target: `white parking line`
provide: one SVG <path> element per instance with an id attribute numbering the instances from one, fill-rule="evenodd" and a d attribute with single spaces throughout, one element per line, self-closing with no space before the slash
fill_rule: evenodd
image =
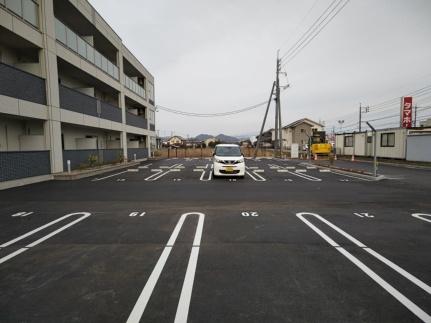
<path id="1" fill-rule="evenodd" d="M 347 177 L 361 180 L 366 181 L 372 181 L 372 180 L 364 178 L 358 177 L 351 175 L 349 175 L 337 172 L 333 170 L 330 170 L 331 173 L 336 175 L 343 176 Z"/>
<path id="2" fill-rule="evenodd" d="M 314 177 L 310 175 L 294 172 L 288 171 L 289 174 L 297 176 L 310 181 L 322 181 L 322 179 Z"/>
<path id="3" fill-rule="evenodd" d="M 253 176 L 249 171 L 245 171 L 246 174 L 248 175 L 255 181 L 262 182 L 267 180 L 259 174 L 253 171 L 252 170 Z"/>
<path id="4" fill-rule="evenodd" d="M 431 295 L 431 287 L 426 284 L 377 252 L 366 246 L 358 240 L 354 238 L 343 230 L 333 224 L 319 215 L 314 213 L 303 212 L 295 214 L 299 218 L 314 231 L 338 251 L 342 254 L 358 267 L 402 304 L 424 322 L 431 322 L 431 316 L 429 315 L 387 282 L 362 262 L 335 242 L 319 229 L 307 220 L 305 219 L 304 215 L 309 215 L 313 216 L 329 226 L 361 248 L 413 283 Z"/>
<path id="5" fill-rule="evenodd" d="M 412 217 L 414 217 L 421 220 L 428 222 L 430 222 L 431 224 L 431 214 L 418 213 L 414 213 L 413 215 L 412 213 Z M 430 219 L 427 219 L 423 217 L 430 217 Z"/>
<path id="6" fill-rule="evenodd" d="M 113 174 L 100 178 L 93 179 L 92 181 L 98 181 L 102 180 L 116 176 L 120 175 L 121 174 L 127 173 L 129 171 L 127 170 L 125 171 L 124 171 L 117 173 Z"/>
<path id="7" fill-rule="evenodd" d="M 33 242 L 27 245 L 23 248 L 21 248 L 10 254 L 0 258 L 0 264 L 1 264 L 28 250 L 33 247 L 39 244 L 57 234 L 63 231 L 79 222 L 83 220 L 91 215 L 91 213 L 85 212 L 79 212 L 75 213 L 69 214 L 38 228 L 27 233 L 6 243 L 2 244 L 0 247 L 3 248 L 8 246 L 29 236 L 43 229 L 48 227 L 69 217 L 75 215 L 84 215 L 69 223 Z"/>
<path id="8" fill-rule="evenodd" d="M 204 170 L 202 170 L 202 173 L 200 177 L 200 181 L 211 181 L 212 179 L 212 170 L 208 170 L 210 171 L 207 173 L 209 173 L 207 178 L 205 178 L 206 171 Z"/>
<path id="9" fill-rule="evenodd" d="M 179 169 L 175 168 L 183 165 L 181 164 L 175 164 L 171 166 L 165 171 L 161 170 L 161 169 L 153 174 L 144 179 L 146 181 L 155 181 L 168 174 L 175 171 L 181 171 L 181 169 Z"/>
<path id="10" fill-rule="evenodd" d="M 152 165 L 152 163 L 148 163 L 150 164 L 143 165 L 138 167 L 138 168 L 143 169 L 145 169 Z"/>
<path id="11" fill-rule="evenodd" d="M 66 219 L 72 216 L 77 214 L 81 214 L 82 212 L 78 213 L 74 213 L 68 214 L 59 218 L 39 227 L 20 236 L 7 242 L 0 245 L 0 248 L 4 248 L 9 246 L 15 243 L 32 235 L 46 228 Z"/>
<path id="12" fill-rule="evenodd" d="M 178 305 L 175 318 L 175 322 L 180 323 L 187 322 L 188 313 L 197 263 L 203 228 L 205 214 L 197 212 L 190 212 L 182 215 L 172 233 L 163 251 L 137 301 L 128 318 L 127 323 L 139 323 L 158 280 L 177 238 L 185 220 L 190 215 L 198 215 L 199 217 L 192 248 Z"/>

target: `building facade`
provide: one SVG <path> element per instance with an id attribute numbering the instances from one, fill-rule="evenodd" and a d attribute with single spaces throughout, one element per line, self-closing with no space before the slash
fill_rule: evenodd
<path id="1" fill-rule="evenodd" d="M 305 145 L 307 145 L 309 141 L 309 137 L 313 134 L 313 130 L 323 131 L 324 127 L 323 125 L 307 118 L 303 118 L 291 123 L 287 125 L 282 128 L 282 136 L 283 148 L 291 149 L 290 148 L 292 144 L 299 144 L 300 149 L 304 149 Z"/>
<path id="2" fill-rule="evenodd" d="M 413 161 L 418 161 L 431 162 L 431 128 L 422 127 L 424 128 L 414 128 L 410 129 L 400 128 L 390 128 L 377 130 L 376 135 L 376 156 L 381 158 L 402 159 Z M 363 131 L 365 132 L 347 133 L 336 134 L 336 153 L 340 155 L 350 155 L 371 157 L 374 156 L 373 132 L 369 131 Z"/>
<path id="3" fill-rule="evenodd" d="M 314 129 L 318 131 L 322 131 L 325 127 L 323 125 L 307 118 L 303 118 L 282 127 L 282 143 L 283 149 L 290 149 L 292 144 L 298 144 L 301 150 L 308 144 L 309 138 L 312 134 Z M 262 142 L 267 145 L 269 144 L 273 147 L 275 139 L 275 129 L 273 128 L 262 133 Z"/>
<path id="4" fill-rule="evenodd" d="M 156 145 L 155 118 L 154 77 L 123 44 L 121 39 L 90 4 L 85 0 L 0 0 L 0 181 L 63 172 L 69 159 L 72 169 L 81 167 L 93 155 L 99 163 L 107 163 L 127 159 L 148 157 Z"/>

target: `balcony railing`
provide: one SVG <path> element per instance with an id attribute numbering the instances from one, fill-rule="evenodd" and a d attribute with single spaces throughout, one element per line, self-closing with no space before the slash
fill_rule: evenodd
<path id="1" fill-rule="evenodd" d="M 147 129 L 148 127 L 147 123 L 147 119 L 144 118 L 136 115 L 129 112 L 127 112 L 126 115 L 126 124 L 132 126 L 134 126 L 140 128 Z"/>
<path id="2" fill-rule="evenodd" d="M 29 23 L 35 27 L 39 27 L 39 10 L 37 2 L 30 0 L 0 0 L 0 5 L 5 7 L 12 12 L 22 18 Z"/>
<path id="3" fill-rule="evenodd" d="M 121 109 L 110 104 L 96 99 L 96 98 L 89 96 L 75 90 L 69 88 L 59 84 L 60 98 L 60 107 L 68 110 L 80 113 L 113 121 L 121 123 L 122 122 Z"/>
<path id="4" fill-rule="evenodd" d="M 119 79 L 119 71 L 118 67 L 105 57 L 101 54 L 92 46 L 80 37 L 74 32 L 60 21 L 56 18 L 55 20 L 56 39 L 61 43 L 97 67 L 113 78 L 117 80 Z"/>
<path id="5" fill-rule="evenodd" d="M 146 98 L 146 96 L 145 89 L 132 79 L 126 75 L 124 73 L 124 79 L 125 79 L 124 83 L 125 83 L 124 85 L 133 92 L 138 95 L 144 99 Z"/>
<path id="6" fill-rule="evenodd" d="M 0 94 L 20 99 L 46 105 L 46 95 L 45 80 L 36 76 L 13 67 L 6 64 L 0 63 Z"/>

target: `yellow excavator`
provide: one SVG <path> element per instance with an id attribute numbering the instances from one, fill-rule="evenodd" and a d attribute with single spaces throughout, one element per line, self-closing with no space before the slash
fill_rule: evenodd
<path id="1" fill-rule="evenodd" d="M 326 141 L 326 135 L 325 131 L 318 131 L 314 128 L 313 131 L 311 138 L 310 136 L 310 145 L 311 149 L 310 151 L 312 155 L 312 156 L 317 155 L 327 155 L 327 156 L 331 153 L 332 149 L 332 145 Z"/>

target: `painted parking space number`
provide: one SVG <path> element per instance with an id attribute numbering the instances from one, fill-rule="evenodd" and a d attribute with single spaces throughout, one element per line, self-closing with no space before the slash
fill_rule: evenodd
<path id="1" fill-rule="evenodd" d="M 141 212 L 143 213 L 139 212 L 133 212 L 129 214 L 130 217 L 134 217 L 138 216 L 142 217 L 147 213 L 145 212 Z"/>
<path id="2" fill-rule="evenodd" d="M 259 216 L 258 212 L 252 211 L 245 211 L 240 214 L 244 217 L 248 217 L 250 216 L 255 217 Z"/>

